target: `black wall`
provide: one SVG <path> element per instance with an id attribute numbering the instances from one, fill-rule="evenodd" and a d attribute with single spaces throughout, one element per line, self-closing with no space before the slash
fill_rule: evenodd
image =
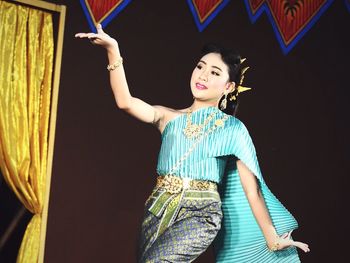
<path id="1" fill-rule="evenodd" d="M 253 90 L 242 95 L 238 117 L 246 124 L 254 140 L 263 174 L 271 189 L 298 220 L 300 227 L 294 234 L 293 238 L 310 243 L 311 253 L 307 254 L 299 253 L 303 262 L 343 262 L 346 257 L 348 221 L 345 214 L 348 207 L 347 200 L 349 152 L 349 115 L 348 102 L 350 98 L 348 81 L 349 71 L 349 28 L 350 14 L 342 1 L 335 1 L 316 24 L 287 56 L 283 55 L 266 15 L 262 15 L 255 24 L 251 24 L 243 1 L 231 1 L 212 23 L 200 34 L 197 30 L 186 1 L 147 0 L 143 1 L 133 1 L 105 30 L 117 39 L 120 45 L 128 80 L 132 94 L 152 104 L 159 104 L 176 108 L 188 107 L 192 101 L 189 85 L 190 74 L 198 58 L 200 47 L 207 42 L 217 42 L 238 49 L 251 68 L 246 75 L 246 82 Z M 90 30 L 78 1 L 58 1 L 68 6 L 63 57 L 48 225 L 45 262 L 134 262 L 138 229 L 143 211 L 143 204 L 155 182 L 155 169 L 160 141 L 159 132 L 149 125 L 139 122 L 117 109 L 109 85 L 106 54 L 104 50 L 85 41 L 74 39 L 74 33 Z M 213 253 L 209 251 L 196 262 L 214 262 Z"/>

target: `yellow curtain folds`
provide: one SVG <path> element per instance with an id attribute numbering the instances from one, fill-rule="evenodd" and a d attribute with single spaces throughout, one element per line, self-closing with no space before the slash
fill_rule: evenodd
<path id="1" fill-rule="evenodd" d="M 16 262 L 36 263 L 38 259 L 40 240 L 41 214 L 44 202 L 47 162 L 48 134 L 48 128 L 50 112 L 50 104 L 54 46 L 53 41 L 53 31 L 52 14 L 43 11 L 0 0 L 0 163 L 1 171 L 7 183 L 26 208 L 34 214 L 26 230 Z"/>

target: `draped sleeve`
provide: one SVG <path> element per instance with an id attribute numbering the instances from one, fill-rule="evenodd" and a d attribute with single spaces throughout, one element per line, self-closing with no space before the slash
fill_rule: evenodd
<path id="1" fill-rule="evenodd" d="M 216 258 L 216 262 L 223 262 L 228 263 L 237 262 L 241 263 L 246 262 L 286 262 L 291 263 L 300 261 L 295 247 L 275 252 L 270 252 L 266 246 L 266 242 L 253 214 L 241 184 L 236 164 L 237 159 L 241 160 L 256 177 L 266 204 L 267 208 L 278 234 L 282 234 L 298 227 L 297 221 L 268 188 L 263 178 L 258 162 L 254 145 L 248 131 L 242 122 L 233 117 L 228 120 L 225 128 L 218 132 L 212 138 L 216 147 L 209 151 L 209 155 L 213 157 L 229 156 L 220 186 L 220 190 L 222 201 L 222 206 L 224 215 L 221 229 L 214 243 L 214 247 Z"/>

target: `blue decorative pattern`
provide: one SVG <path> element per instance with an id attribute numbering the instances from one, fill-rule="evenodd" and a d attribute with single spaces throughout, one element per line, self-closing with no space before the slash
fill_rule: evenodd
<path id="1" fill-rule="evenodd" d="M 185 198 L 181 201 L 179 212 L 174 222 L 161 234 L 157 235 L 158 226 L 161 222 L 161 218 L 149 212 L 149 208 L 155 200 L 151 199 L 146 203 L 145 210 L 145 214 L 141 230 L 139 253 L 139 262 L 155 263 L 164 262 L 182 262 L 184 263 L 191 262 L 206 250 L 215 238 L 221 226 L 222 213 L 220 200 L 211 200 L 200 198 L 193 198 L 189 199 Z"/>
<path id="2" fill-rule="evenodd" d="M 302 38 L 313 26 L 332 3 L 335 0 L 328 0 L 321 8 L 303 28 L 291 42 L 287 45 L 286 45 L 275 21 L 272 14 L 267 2 L 266 1 L 257 9 L 255 14 L 253 14 L 248 0 L 244 0 L 246 7 L 250 19 L 253 24 L 259 18 L 264 11 L 267 15 L 273 28 L 274 33 L 284 54 L 287 55 Z"/>
<path id="3" fill-rule="evenodd" d="M 200 19 L 193 2 L 192 0 L 187 0 L 189 7 L 195 21 L 195 23 L 199 31 L 202 32 L 209 24 L 218 14 L 229 2 L 229 0 L 223 0 L 211 13 L 202 23 L 200 20 Z"/>
<path id="4" fill-rule="evenodd" d="M 346 6 L 349 12 L 350 12 L 350 0 L 344 0 Z"/>
<path id="5" fill-rule="evenodd" d="M 120 2 L 120 3 L 113 11 L 109 13 L 109 15 L 105 17 L 102 21 L 98 21 L 102 26 L 104 29 L 123 9 L 132 1 L 130 0 L 124 0 Z M 95 23 L 91 13 L 90 14 L 89 8 L 87 5 L 86 0 L 80 0 L 80 3 L 83 9 L 84 13 L 86 17 L 91 30 L 91 31 L 96 33 L 97 31 Z"/>

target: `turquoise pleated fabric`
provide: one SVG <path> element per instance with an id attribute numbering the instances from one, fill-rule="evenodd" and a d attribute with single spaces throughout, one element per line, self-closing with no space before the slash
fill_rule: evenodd
<path id="1" fill-rule="evenodd" d="M 191 178 L 191 179 L 208 180 L 219 183 L 223 176 L 227 159 L 227 157 L 220 158 L 212 153 L 210 157 L 208 154 L 212 150 L 213 146 L 211 140 L 217 131 L 204 138 L 190 155 L 185 160 L 180 166 L 178 170 L 175 170 L 172 174 L 177 176 Z M 162 143 L 158 159 L 157 172 L 160 175 L 168 174 L 169 172 L 194 143 L 195 139 L 189 139 L 184 135 L 183 130 L 186 126 L 186 114 L 183 114 L 168 122 L 162 134 Z M 208 116 L 214 111 L 218 113 L 208 125 L 204 129 L 204 131 L 213 126 L 214 120 L 220 117 L 223 117 L 222 112 L 215 107 L 206 107 L 193 112 L 192 115 L 192 123 L 196 124 L 203 123 Z"/>
<path id="2" fill-rule="evenodd" d="M 172 174 L 181 177 L 203 180 L 209 180 L 219 183 L 224 217 L 223 218 L 222 227 L 214 243 L 216 262 L 225 263 L 264 262 L 284 262 L 289 263 L 300 262 L 296 249 L 292 248 L 271 253 L 267 248 L 265 240 L 252 212 L 242 187 L 236 165 L 236 160 L 240 159 L 257 178 L 272 220 L 278 234 L 282 234 L 298 227 L 296 220 L 271 192 L 264 181 L 259 166 L 254 146 L 247 130 L 243 123 L 234 117 L 230 116 L 225 123 L 224 127 L 218 128 L 212 133 L 205 137 L 201 141 L 180 166 Z M 184 137 L 183 130 L 186 126 L 186 115 L 180 115 L 168 123 L 162 134 L 162 143 L 158 159 L 157 172 L 160 175 L 168 174 L 171 169 L 191 146 L 195 140 Z M 191 117 L 192 123 L 201 124 L 213 111 L 217 111 L 216 115 L 204 130 L 210 128 L 218 118 L 223 118 L 225 114 L 214 107 L 205 107 L 193 112 Z"/>

